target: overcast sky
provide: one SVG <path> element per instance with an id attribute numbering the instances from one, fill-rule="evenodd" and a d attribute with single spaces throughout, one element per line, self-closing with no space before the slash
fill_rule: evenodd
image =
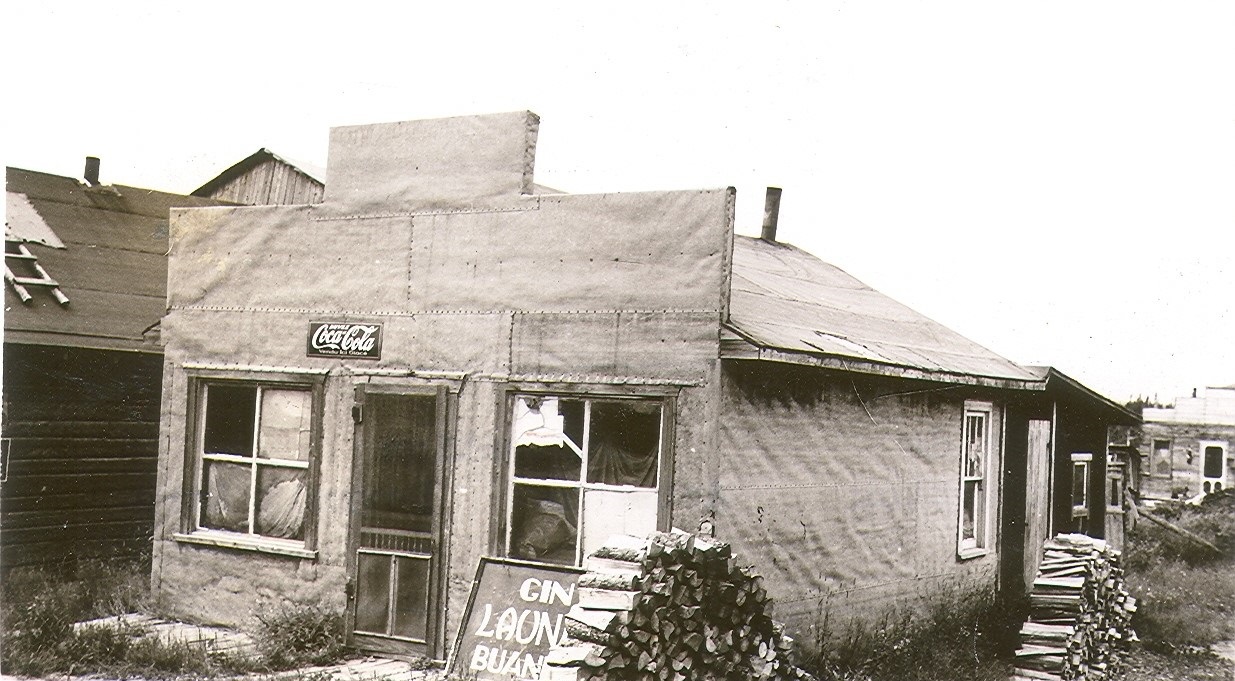
<path id="1" fill-rule="evenodd" d="M 1014 361 L 1051 364 L 1117 401 L 1143 394 L 1169 400 L 1194 388 L 1235 382 L 1235 2 L 702 2 L 542 3 L 76 2 L 4 4 L 0 12 L 4 71 L 3 156 L 6 165 L 80 177 L 85 155 L 101 156 L 103 181 L 187 193 L 260 147 L 324 167 L 331 126 L 529 109 L 542 116 L 536 181 L 572 193 L 734 186 L 738 188 L 738 233 L 757 235 L 765 185 L 784 187 L 779 235 Z"/>

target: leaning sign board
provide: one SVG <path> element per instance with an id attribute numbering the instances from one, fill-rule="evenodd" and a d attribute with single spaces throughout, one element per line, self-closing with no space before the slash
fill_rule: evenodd
<path id="1" fill-rule="evenodd" d="M 539 681 L 544 659 L 552 645 L 565 638 L 565 615 L 576 600 L 576 583 L 583 570 L 578 568 L 547 565 L 516 560 L 481 557 L 469 599 L 448 666 L 448 676 L 453 679 L 485 679 L 495 681 Z"/>

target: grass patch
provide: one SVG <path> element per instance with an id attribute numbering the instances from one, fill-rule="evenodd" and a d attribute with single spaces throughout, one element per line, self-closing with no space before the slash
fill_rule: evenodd
<path id="1" fill-rule="evenodd" d="M 990 591 L 964 592 L 958 590 L 943 592 L 932 597 L 921 611 L 890 613 L 874 625 L 854 625 L 840 632 L 825 632 L 815 642 L 815 651 L 804 656 L 804 667 L 823 681 L 937 681 L 967 678 L 977 681 L 1006 681 L 1011 669 L 1005 659 L 1013 648 L 1024 604 L 1007 602 Z"/>
<path id="2" fill-rule="evenodd" d="M 103 563 L 80 568 L 72 575 L 49 571 L 30 571 L 10 575 L 3 585 L 3 631 L 0 635 L 0 673 L 44 677 L 55 674 L 96 674 L 119 678 L 221 677 L 256 672 L 270 672 L 341 661 L 344 653 L 343 616 L 314 607 L 286 606 L 260 618 L 259 626 L 252 632 L 260 655 L 219 654 L 194 643 L 165 641 L 149 636 L 138 626 L 122 624 L 73 628 L 75 622 L 134 612 L 155 614 L 147 586 L 147 569 L 140 564 Z"/>
<path id="3" fill-rule="evenodd" d="M 259 615 L 259 626 L 255 636 L 259 651 L 266 662 L 272 669 L 281 670 L 314 665 L 322 665 L 338 660 L 343 656 L 345 648 L 345 634 L 343 617 L 337 613 L 324 610 L 316 606 L 294 605 L 284 605 L 271 613 Z"/>
<path id="4" fill-rule="evenodd" d="M 1235 639 L 1235 494 L 1229 492 L 1211 494 L 1198 506 L 1175 504 L 1159 506 L 1153 513 L 1213 543 L 1223 552 L 1218 554 L 1148 521 L 1141 520 L 1131 534 L 1125 552 L 1126 580 L 1129 589 L 1140 603 L 1132 625 L 1147 647 L 1159 651 L 1205 648 L 1215 643 Z"/>

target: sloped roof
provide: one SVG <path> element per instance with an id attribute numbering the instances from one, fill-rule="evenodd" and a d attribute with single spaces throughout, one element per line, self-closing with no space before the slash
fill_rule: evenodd
<path id="1" fill-rule="evenodd" d="M 20 205 L 28 205 L 65 248 L 54 248 L 32 240 L 25 245 L 71 302 L 60 306 L 45 287 L 30 287 L 33 299 L 24 305 L 9 286 L 5 287 L 6 311 L 4 317 L 5 342 L 76 346 L 107 349 L 156 350 L 143 341 L 143 332 L 159 321 L 165 311 L 169 208 L 220 205 L 217 201 L 119 185 L 85 186 L 76 179 L 10 167 L 6 169 L 7 190 Z M 26 227 L 19 227 L 12 236 L 20 236 Z"/>
<path id="2" fill-rule="evenodd" d="M 958 383 L 1041 390 L 1043 378 L 875 290 L 840 269 L 794 246 L 735 235 L 728 338 L 722 339 L 722 357 L 767 359 L 865 372 Z"/>
<path id="3" fill-rule="evenodd" d="M 1122 425 L 1135 425 L 1141 423 L 1141 416 L 1129 410 L 1053 367 L 1049 366 L 1026 366 L 1025 368 L 1046 382 L 1046 390 L 1051 393 L 1072 397 L 1096 407 L 1116 423 Z"/>

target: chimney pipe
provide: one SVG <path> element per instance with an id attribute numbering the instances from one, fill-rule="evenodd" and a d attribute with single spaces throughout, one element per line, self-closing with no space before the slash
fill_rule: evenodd
<path id="1" fill-rule="evenodd" d="M 85 160 L 84 179 L 91 186 L 97 186 L 99 183 L 100 158 L 92 156 L 87 156 Z"/>
<path id="2" fill-rule="evenodd" d="M 778 187 L 767 187 L 765 201 L 764 214 L 761 235 L 762 240 L 772 243 L 776 243 L 776 235 L 780 203 L 781 199 L 782 189 Z"/>

